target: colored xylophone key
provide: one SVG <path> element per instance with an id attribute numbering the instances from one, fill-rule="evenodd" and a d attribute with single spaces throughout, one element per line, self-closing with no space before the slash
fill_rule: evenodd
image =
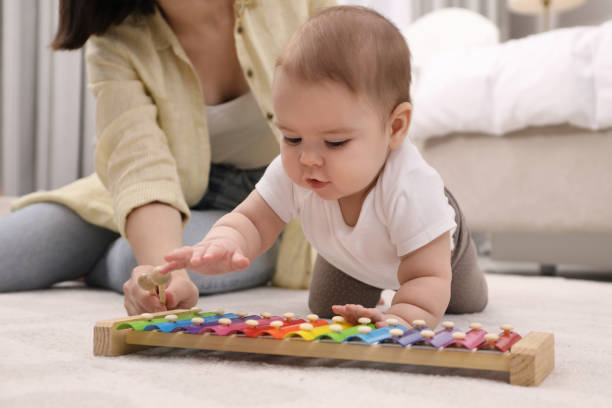
<path id="1" fill-rule="evenodd" d="M 501 325 L 503 332 L 498 335 L 487 334 L 477 322 L 470 325 L 471 330 L 466 333 L 457 330 L 452 322 L 443 322 L 444 329 L 434 333 L 426 326 L 424 321 L 415 320 L 411 329 L 398 325 L 397 321 L 389 320 L 387 327 L 377 328 L 366 318 L 359 318 L 359 325 L 350 325 L 341 316 L 336 316 L 330 321 L 320 318 L 316 315 L 307 315 L 308 322 L 303 319 L 296 319 L 294 313 L 286 313 L 282 317 L 264 313 L 260 315 L 249 315 L 245 312 L 233 313 L 225 313 L 219 310 L 213 312 L 201 313 L 201 309 L 195 307 L 192 313 L 184 313 L 179 316 L 171 315 L 154 319 L 151 315 L 143 314 L 142 319 L 123 323 L 117 326 L 119 330 L 129 328 L 133 330 L 171 332 L 183 332 L 193 334 L 213 333 L 222 336 L 237 334 L 243 334 L 249 337 L 270 336 L 277 339 L 298 337 L 307 341 L 320 340 L 330 340 L 336 342 L 362 342 L 366 344 L 393 343 L 407 347 L 413 345 L 427 345 L 438 349 L 449 348 L 462 348 L 474 351 L 479 349 L 507 351 L 521 338 L 510 325 Z"/>
<path id="2" fill-rule="evenodd" d="M 445 348 L 454 347 L 460 348 L 464 348 L 472 351 L 476 351 L 481 344 L 486 341 L 485 337 L 487 333 L 485 330 L 482 330 L 482 325 L 479 323 L 471 323 L 470 326 L 471 330 L 466 333 L 458 331 L 453 332 L 453 341 L 446 345 Z"/>
<path id="3" fill-rule="evenodd" d="M 201 329 L 197 334 L 202 334 L 208 332 L 213 332 L 218 335 L 224 336 L 239 333 L 243 333 L 245 329 L 262 325 L 268 325 L 274 321 L 281 321 L 283 317 L 277 316 L 273 316 L 269 318 L 262 318 L 262 316 L 254 315 L 239 319 L 231 320 L 229 324 L 222 324 Z"/>
<path id="4" fill-rule="evenodd" d="M 150 325 L 164 325 L 164 327 L 169 327 L 164 323 L 170 323 L 175 325 L 174 328 L 177 325 L 185 325 L 190 324 L 192 318 L 201 317 L 208 321 L 216 321 L 219 317 L 213 312 L 209 312 L 205 313 L 193 313 L 183 314 L 179 316 L 177 321 L 173 322 L 170 321 L 164 317 L 163 318 L 147 319 L 147 314 L 143 314 L 143 319 L 123 323 L 117 326 L 118 330 L 130 328 L 138 331 L 143 330 Z M 237 317 L 234 313 L 223 316 L 230 316 Z M 160 328 L 156 328 L 153 330 L 163 330 Z"/>
<path id="5" fill-rule="evenodd" d="M 286 332 L 286 333 L 282 338 L 299 337 L 305 340 L 310 341 L 314 340 L 332 331 L 330 328 L 330 322 L 326 320 L 322 320 L 311 321 L 307 323 L 303 323 L 298 326 L 296 331 L 294 326 Z"/>
<path id="6" fill-rule="evenodd" d="M 445 321 L 441 324 L 444 328 L 436 333 L 429 343 L 433 347 L 439 349 L 443 348 L 454 341 L 452 334 L 458 330 L 454 328 L 454 323 L 449 321 Z"/>
<path id="7" fill-rule="evenodd" d="M 368 326 L 363 326 L 368 328 L 357 329 L 362 332 L 358 334 L 352 335 L 346 338 L 345 341 L 359 341 L 363 342 L 367 344 L 371 344 L 380 343 L 393 338 L 393 336 L 390 331 L 394 329 L 399 329 L 405 332 L 409 330 L 400 324 L 396 326 L 387 326 L 369 331 L 367 330 L 371 328 Z"/>
<path id="8" fill-rule="evenodd" d="M 425 324 L 424 320 L 414 320 L 413 323 L 413 328 L 406 331 L 400 337 L 391 336 L 384 341 L 398 344 L 402 346 L 406 347 L 420 343 L 423 341 L 424 337 L 421 333 L 424 330 L 430 330 Z"/>

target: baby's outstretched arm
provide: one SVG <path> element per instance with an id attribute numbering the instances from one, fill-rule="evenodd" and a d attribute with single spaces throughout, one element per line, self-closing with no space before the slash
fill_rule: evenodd
<path id="1" fill-rule="evenodd" d="M 168 263 L 160 268 L 162 273 L 167 273 L 173 270 L 185 268 L 203 274 L 217 274 L 230 272 L 248 267 L 251 261 L 271 247 L 284 227 L 285 224 L 264 200 L 255 189 L 238 207 L 217 221 L 201 242 L 193 246 L 187 246 L 176 249 L 168 254 L 164 258 Z"/>
<path id="2" fill-rule="evenodd" d="M 429 327 L 435 327 L 445 312 L 450 300 L 451 277 L 450 254 L 450 234 L 446 232 L 425 246 L 402 257 L 398 272 L 400 287 L 393 298 L 391 307 L 385 312 L 372 308 L 365 308 L 359 305 L 337 305 L 333 307 L 334 312 L 343 316 L 349 321 L 355 323 L 358 317 L 369 317 L 378 326 L 384 326 L 387 319 L 392 318 L 397 319 L 399 323 L 411 327 L 412 322 L 417 319 L 425 321 Z"/>

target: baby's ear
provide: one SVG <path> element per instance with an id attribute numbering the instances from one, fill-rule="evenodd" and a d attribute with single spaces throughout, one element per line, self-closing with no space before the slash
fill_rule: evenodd
<path id="1" fill-rule="evenodd" d="M 389 147 L 392 149 L 399 147 L 402 143 L 407 135 L 411 119 L 412 105 L 408 102 L 401 103 L 394 109 L 389 118 L 390 128 L 390 136 Z"/>

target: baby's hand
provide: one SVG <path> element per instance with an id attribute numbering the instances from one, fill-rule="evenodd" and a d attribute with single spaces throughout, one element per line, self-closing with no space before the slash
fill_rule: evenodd
<path id="1" fill-rule="evenodd" d="M 237 270 L 244 269 L 249 266 L 250 261 L 247 257 L 243 255 L 242 250 L 231 240 L 221 239 L 218 238 L 214 239 L 206 239 L 194 246 L 186 246 L 175 250 L 163 257 L 168 263 L 160 268 L 161 273 L 167 273 L 176 269 L 187 269 L 202 274 L 219 274 L 231 272 Z"/>
<path id="2" fill-rule="evenodd" d="M 366 308 L 361 305 L 349 304 L 344 305 L 333 305 L 332 309 L 335 314 L 342 316 L 351 324 L 358 324 L 358 319 L 361 317 L 365 317 L 370 318 L 377 328 L 383 327 L 387 326 L 386 319 L 393 319 L 397 320 L 398 324 L 405 326 L 407 329 L 412 327 L 403 319 L 397 316 L 383 313 L 383 312 L 376 308 Z"/>

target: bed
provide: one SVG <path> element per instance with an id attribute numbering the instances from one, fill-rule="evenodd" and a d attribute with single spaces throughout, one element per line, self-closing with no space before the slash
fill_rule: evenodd
<path id="1" fill-rule="evenodd" d="M 439 171 L 448 187 L 460 202 L 470 228 L 476 232 L 491 234 L 491 258 L 501 260 L 538 262 L 543 265 L 568 264 L 607 268 L 612 266 L 612 185 L 610 178 L 612 171 L 612 129 L 593 131 L 563 125 L 544 127 L 531 127 L 507 134 L 500 138 L 474 133 L 457 133 L 417 143 L 427 161 Z"/>
<path id="2" fill-rule="evenodd" d="M 453 43 L 444 45 L 438 37 L 435 46 L 425 47 L 423 34 L 448 23 L 448 17 L 429 18 L 424 29 L 418 20 L 406 35 L 413 49 L 415 81 L 413 93 L 414 111 L 410 136 L 428 162 L 436 168 L 458 200 L 473 231 L 491 235 L 492 259 L 530 261 L 544 265 L 568 264 L 607 268 L 612 267 L 612 159 L 612 52 L 612 21 L 598 26 L 561 29 L 502 43 L 473 44 L 458 46 L 457 32 L 446 30 Z M 491 22 L 465 20 L 465 10 L 451 20 L 478 29 L 491 31 Z"/>

